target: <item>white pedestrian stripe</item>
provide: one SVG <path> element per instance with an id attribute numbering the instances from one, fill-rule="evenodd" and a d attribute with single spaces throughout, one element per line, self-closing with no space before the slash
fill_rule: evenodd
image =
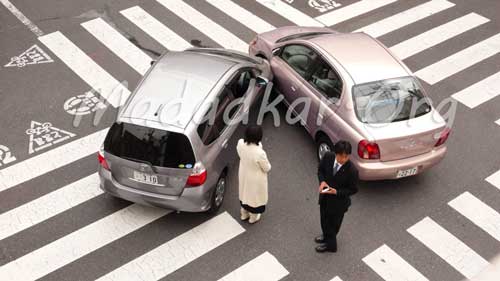
<path id="1" fill-rule="evenodd" d="M 405 59 L 445 41 L 448 40 L 489 21 L 489 19 L 474 13 L 470 13 L 466 15 L 451 21 L 447 23 L 429 30 L 416 36 L 391 47 L 390 50 L 394 52 L 400 59 Z"/>
<path id="2" fill-rule="evenodd" d="M 471 66 L 496 54 L 500 52 L 500 34 L 497 34 L 491 37 L 454 54 L 443 59 L 414 73 L 421 79 L 432 85 L 449 77 Z"/>
<path id="3" fill-rule="evenodd" d="M 140 74 L 144 75 L 150 66 L 151 58 L 111 26 L 102 19 L 97 17 L 96 19 L 82 23 L 81 25 L 90 33 L 104 45 Z"/>
<path id="4" fill-rule="evenodd" d="M 465 192 L 459 196 L 448 203 L 451 207 L 471 221 L 486 232 L 499 241 L 500 241 L 500 214 L 492 208 L 468 192 Z"/>
<path id="5" fill-rule="evenodd" d="M 169 50 L 176 51 L 181 51 L 186 49 L 192 47 L 189 43 L 155 18 L 138 6 L 135 6 L 119 12 L 126 18 L 159 43 Z"/>
<path id="6" fill-rule="evenodd" d="M 248 45 L 243 41 L 227 30 L 196 10 L 192 7 L 181 0 L 156 0 L 161 4 L 191 25 L 222 46 L 222 47 L 247 53 L 248 49 Z"/>
<path id="7" fill-rule="evenodd" d="M 452 95 L 453 98 L 472 109 L 473 108 L 496 97 L 496 96 L 500 95 L 500 72 L 497 73 L 486 78 Z"/>
<path id="8" fill-rule="evenodd" d="M 428 281 L 428 279 L 424 276 L 389 247 L 385 244 L 380 247 L 362 259 L 365 263 L 379 275 L 383 279 L 387 281 Z"/>
<path id="9" fill-rule="evenodd" d="M 374 37 L 379 37 L 386 34 L 421 20 L 447 9 L 453 7 L 455 4 L 445 0 L 434 0 L 427 2 L 384 19 L 359 29 L 353 32 L 364 32 Z"/>
<path id="10" fill-rule="evenodd" d="M 275 13 L 285 18 L 291 22 L 299 26 L 316 26 L 321 27 L 325 25 L 313 18 L 299 10 L 291 6 L 280 0 L 256 0 L 257 2 L 271 10 Z"/>
<path id="11" fill-rule="evenodd" d="M 182 234 L 162 245 L 139 257 L 122 266 L 98 279 L 100 281 L 106 280 L 113 281 L 140 280 L 158 280 L 164 277 L 230 240 L 244 232 L 244 228 L 226 212 L 225 212 Z"/>
<path id="12" fill-rule="evenodd" d="M 411 227 L 407 231 L 458 271 L 467 278 L 472 278 L 486 268 L 490 264 L 486 260 L 479 255 L 473 250 L 430 218 L 428 216 Z"/>
<path id="13" fill-rule="evenodd" d="M 337 276 L 331 280 L 329 281 L 344 281 L 339 277 Z"/>
<path id="14" fill-rule="evenodd" d="M 487 178 L 485 180 L 491 184 L 499 189 L 500 189 L 500 170 L 491 175 Z"/>
<path id="15" fill-rule="evenodd" d="M 243 8 L 237 4 L 230 0 L 207 0 L 207 2 L 211 4 L 218 9 L 257 33 L 261 33 L 269 31 L 275 29 L 275 27 L 252 13 Z"/>
<path id="16" fill-rule="evenodd" d="M 499 125 L 500 127 L 500 119 L 498 119 L 495 123 Z"/>
<path id="17" fill-rule="evenodd" d="M 398 0 L 362 0 L 351 4 L 316 17 L 315 19 L 327 26 L 332 26 L 345 21 L 364 14 L 392 3 Z"/>
<path id="18" fill-rule="evenodd" d="M 284 266 L 280 264 L 278 260 L 272 255 L 267 251 L 256 258 L 252 260 L 218 280 L 221 281 L 276 281 L 280 280 L 289 274 L 289 273 Z"/>
<path id="19" fill-rule="evenodd" d="M 38 249 L 8 263 L 0 268 L 0 275 L 7 280 L 36 280 L 92 252 L 156 220 L 170 212 L 164 209 L 154 208 L 134 204 L 99 220 Z"/>
<path id="20" fill-rule="evenodd" d="M 97 174 L 93 174 L 47 194 L 4 213 L 0 214 L 0 225 L 3 225 L 0 229 L 0 240 L 4 239 L 26 229 L 46 220 L 54 216 L 70 209 L 103 193 L 99 186 L 99 178 Z"/>
<path id="21" fill-rule="evenodd" d="M 108 129 L 104 129 L 50 150 L 46 152 L 17 163 L 0 170 L 0 192 L 50 172 L 85 157 L 97 152 L 107 133 Z"/>
<path id="22" fill-rule="evenodd" d="M 130 91 L 96 63 L 65 36 L 61 32 L 57 31 L 37 38 L 43 43 L 73 71 L 83 80 L 97 92 L 114 107 L 119 107 L 124 103 L 130 94 Z"/>

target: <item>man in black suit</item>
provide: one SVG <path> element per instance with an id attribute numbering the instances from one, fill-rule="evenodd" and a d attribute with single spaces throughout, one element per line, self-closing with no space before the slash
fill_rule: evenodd
<path id="1" fill-rule="evenodd" d="M 320 162 L 318 170 L 318 178 L 320 183 L 319 190 L 319 198 L 321 222 L 321 226 L 323 234 L 315 238 L 315 242 L 320 243 L 320 245 L 316 247 L 316 251 L 321 253 L 326 252 L 337 252 L 337 243 L 336 236 L 339 232 L 344 215 L 351 203 L 350 196 L 357 192 L 358 172 L 355 166 L 349 160 L 352 148 L 349 142 L 340 140 L 334 146 L 334 153 L 329 152 L 324 155 Z"/>

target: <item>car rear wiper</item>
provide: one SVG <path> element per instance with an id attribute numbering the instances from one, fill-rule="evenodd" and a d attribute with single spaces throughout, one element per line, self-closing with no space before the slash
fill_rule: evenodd
<path id="1" fill-rule="evenodd" d="M 150 167 L 154 167 L 152 163 L 148 161 L 144 160 L 142 160 L 130 157 L 123 156 L 121 157 L 130 161 L 142 163 L 150 165 Z"/>

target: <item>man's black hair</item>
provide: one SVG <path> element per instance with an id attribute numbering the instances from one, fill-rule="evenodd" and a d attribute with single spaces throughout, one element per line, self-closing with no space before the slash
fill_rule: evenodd
<path id="1" fill-rule="evenodd" d="M 244 136 L 244 140 L 246 144 L 252 144 L 252 143 L 257 145 L 261 142 L 263 135 L 262 129 L 261 126 L 255 125 L 251 125 L 246 128 Z"/>
<path id="2" fill-rule="evenodd" d="M 335 154 L 346 154 L 350 155 L 352 151 L 352 149 L 351 145 L 348 141 L 342 140 L 340 140 L 335 144 L 334 149 Z"/>

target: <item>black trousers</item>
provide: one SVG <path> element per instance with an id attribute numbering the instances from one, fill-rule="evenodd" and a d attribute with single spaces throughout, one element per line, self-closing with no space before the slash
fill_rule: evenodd
<path id="1" fill-rule="evenodd" d="M 345 212 L 347 211 L 346 208 L 333 208 L 325 203 L 320 203 L 320 212 L 321 226 L 324 238 L 327 248 L 333 250 L 337 250 L 337 243 L 336 236 L 340 229 L 343 219 Z"/>

